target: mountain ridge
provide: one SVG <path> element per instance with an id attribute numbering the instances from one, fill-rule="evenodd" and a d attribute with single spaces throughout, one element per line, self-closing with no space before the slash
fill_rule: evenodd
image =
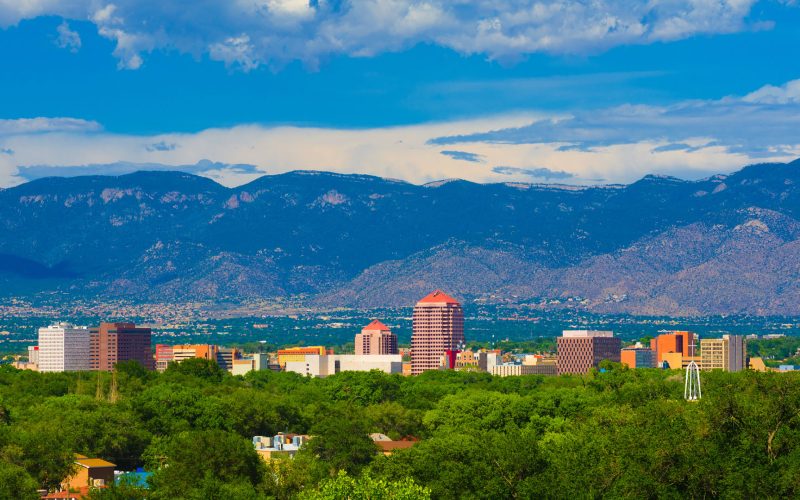
<path id="1" fill-rule="evenodd" d="M 753 164 L 733 173 L 693 181 L 649 175 L 631 184 L 570 187 L 514 183 L 445 182 L 434 187 L 368 175 L 305 170 L 263 176 L 241 186 L 227 187 L 207 178 L 183 172 L 144 171 L 114 176 L 45 177 L 0 191 L 0 281 L 7 294 L 56 289 L 91 296 L 167 301 L 252 299 L 302 295 L 317 306 L 406 306 L 428 287 L 449 289 L 472 300 L 521 301 L 582 297 L 582 308 L 604 312 L 716 314 L 739 313 L 765 314 L 800 313 L 797 287 L 779 275 L 794 276 L 800 211 L 800 159 L 787 164 Z M 648 243 L 678 254 L 670 266 L 661 266 L 647 250 Z M 727 281 L 720 291 L 711 290 L 714 276 Z M 736 268 L 749 270 L 747 279 L 735 275 Z M 748 268 L 750 261 L 763 263 L 763 269 Z M 770 258 L 770 252 L 783 255 L 783 263 Z"/>

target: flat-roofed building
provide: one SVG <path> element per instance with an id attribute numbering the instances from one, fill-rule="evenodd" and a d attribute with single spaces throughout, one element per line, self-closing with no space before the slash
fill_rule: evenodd
<path id="1" fill-rule="evenodd" d="M 650 348 L 638 347 L 630 347 L 621 349 L 620 358 L 620 362 L 630 368 L 656 368 L 656 356 L 654 351 Z"/>
<path id="2" fill-rule="evenodd" d="M 659 365 L 664 361 L 664 354 L 669 353 L 679 353 L 684 356 L 696 355 L 694 345 L 695 341 L 695 337 L 694 333 L 687 331 L 673 331 L 673 332 L 661 334 L 651 340 L 651 350 L 655 352 L 656 364 Z"/>
<path id="3" fill-rule="evenodd" d="M 310 346 L 306 347 L 296 347 L 281 349 L 277 352 L 278 363 L 281 368 L 285 367 L 286 362 L 291 361 L 304 361 L 306 355 L 314 355 L 323 356 L 327 354 L 326 348 L 322 346 Z"/>
<path id="4" fill-rule="evenodd" d="M 403 365 L 402 356 L 398 354 L 392 355 L 327 355 L 321 356 L 314 354 L 305 356 L 303 361 L 286 361 L 285 371 L 313 377 L 324 377 L 347 371 L 367 371 L 378 370 L 390 374 L 402 374 Z"/>
<path id="5" fill-rule="evenodd" d="M 746 366 L 746 354 L 744 341 L 744 337 L 740 335 L 725 335 L 721 338 L 715 339 L 702 339 L 700 342 L 700 349 L 703 360 L 703 369 L 708 370 L 718 369 L 733 372 L 743 370 Z"/>
<path id="6" fill-rule="evenodd" d="M 441 364 L 442 357 L 448 350 L 453 351 L 458 349 L 465 342 L 463 309 L 458 301 L 441 291 L 437 290 L 423 298 L 415 305 L 413 315 L 412 352 L 411 351 L 412 374 L 416 375 L 428 370 L 438 370 Z"/>
<path id="7" fill-rule="evenodd" d="M 39 371 L 44 372 L 86 371 L 91 369 L 90 346 L 90 330 L 86 327 L 63 322 L 38 329 L 38 367 Z"/>
<path id="8" fill-rule="evenodd" d="M 574 330 L 565 330 L 557 340 L 557 370 L 559 374 L 578 374 L 587 373 L 591 368 L 596 367 L 603 360 L 620 362 L 621 339 L 615 338 L 612 331 Z"/>
<path id="9" fill-rule="evenodd" d="M 151 345 L 151 328 L 136 327 L 136 324 L 123 322 L 111 323 L 102 322 L 99 327 L 91 329 L 90 341 L 91 345 L 90 352 L 91 366 L 93 370 L 112 371 L 118 362 L 135 361 L 141 364 L 145 368 L 150 370 L 154 369 L 154 362 Z"/>
<path id="10" fill-rule="evenodd" d="M 509 363 L 493 366 L 490 372 L 492 375 L 502 377 L 528 375 L 558 375 L 558 370 L 556 363 L 545 363 L 533 365 Z"/>

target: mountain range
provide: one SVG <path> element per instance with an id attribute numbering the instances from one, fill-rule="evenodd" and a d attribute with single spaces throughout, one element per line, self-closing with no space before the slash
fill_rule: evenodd
<path id="1" fill-rule="evenodd" d="M 266 176 L 232 189 L 206 178 L 182 172 L 143 171 L 117 176 L 47 177 L 0 191 L 0 293 L 12 297 L 56 289 L 76 296 L 165 302 L 241 300 L 293 296 L 320 307 L 366 307 L 410 305 L 433 289 L 442 288 L 463 299 L 579 307 L 594 312 L 664 315 L 745 314 L 769 315 L 800 314 L 800 162 L 751 165 L 735 173 L 694 181 L 650 175 L 632 184 L 583 187 L 516 183 L 480 184 L 455 179 L 420 185 L 371 176 L 302 171 Z"/>

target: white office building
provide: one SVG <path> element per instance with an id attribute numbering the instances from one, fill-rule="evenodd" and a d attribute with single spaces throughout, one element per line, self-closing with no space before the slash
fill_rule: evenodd
<path id="1" fill-rule="evenodd" d="M 305 376 L 318 377 L 324 377 L 347 371 L 366 371 L 377 370 L 392 374 L 402 374 L 402 356 L 398 354 L 390 354 L 386 355 L 306 355 L 304 361 L 286 361 L 285 371 L 298 373 Z"/>
<path id="2" fill-rule="evenodd" d="M 38 334 L 39 351 L 38 355 L 39 371 L 44 372 L 84 371 L 90 370 L 90 330 L 86 327 L 79 327 L 66 323 L 60 323 L 40 328 Z"/>

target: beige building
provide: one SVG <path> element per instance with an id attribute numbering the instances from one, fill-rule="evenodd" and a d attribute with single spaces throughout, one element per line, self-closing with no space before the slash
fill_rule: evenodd
<path id="1" fill-rule="evenodd" d="M 285 371 L 297 373 L 306 376 L 321 378 L 347 371 L 367 371 L 378 370 L 390 374 L 402 374 L 403 363 L 401 354 L 390 355 L 306 355 L 303 361 L 287 361 L 285 365 Z"/>
<path id="2" fill-rule="evenodd" d="M 702 369 L 707 370 L 717 369 L 734 372 L 743 370 L 747 367 L 746 360 L 746 353 L 744 341 L 744 337 L 739 335 L 725 335 L 721 338 L 717 339 L 702 339 L 700 342 L 700 348 L 703 361 Z"/>
<path id="3" fill-rule="evenodd" d="M 520 364 L 505 364 L 497 365 L 491 368 L 491 375 L 502 377 L 526 375 L 558 375 L 556 363 L 543 363 L 541 364 L 532 365 Z"/>
<path id="4" fill-rule="evenodd" d="M 355 336 L 355 355 L 390 355 L 399 354 L 396 335 L 392 333 L 386 325 L 377 320 L 373 320 L 370 324 L 363 328 L 360 333 Z"/>

